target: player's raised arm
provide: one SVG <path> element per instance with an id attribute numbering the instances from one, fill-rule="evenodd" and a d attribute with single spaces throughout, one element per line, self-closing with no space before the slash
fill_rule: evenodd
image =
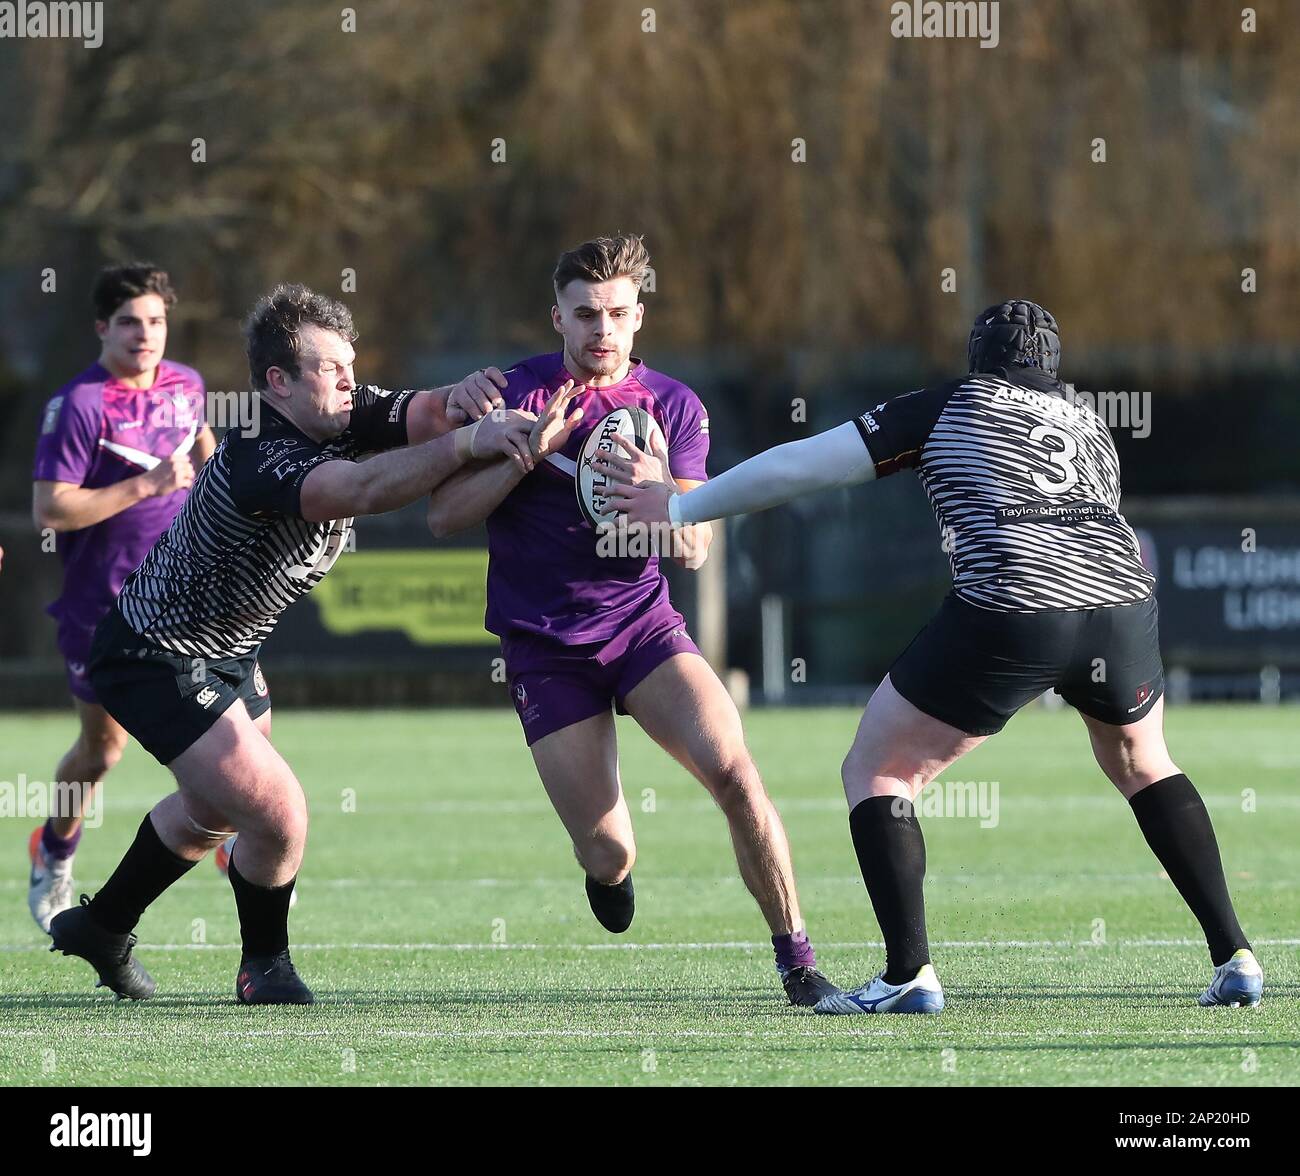
<path id="1" fill-rule="evenodd" d="M 506 386 L 506 377 L 494 366 L 469 374 L 456 384 L 414 393 L 406 413 L 406 425 L 409 445 L 421 444 L 479 419 L 493 408 L 504 407 L 499 390 Z"/>
<path id="2" fill-rule="evenodd" d="M 595 459 L 618 485 L 608 496 L 633 524 L 685 525 L 763 510 L 819 490 L 865 482 L 875 478 L 875 465 L 854 421 L 815 436 L 778 446 L 763 452 L 684 494 L 666 472 L 667 455 L 660 445 L 652 456 L 625 445 L 625 455 L 612 454 Z"/>
<path id="3" fill-rule="evenodd" d="M 470 374 L 457 384 L 447 388 L 446 406 L 448 417 L 456 426 L 476 420 L 496 408 L 503 408 L 505 403 L 501 393 L 508 385 L 507 377 L 497 367 L 489 367 Z"/>
<path id="4" fill-rule="evenodd" d="M 501 457 L 524 474 L 534 467 L 528 441 L 536 422 L 533 414 L 519 411 L 494 412 L 453 432 L 422 444 L 391 450 L 361 462 L 338 460 L 321 462 L 307 473 L 301 485 L 300 513 L 307 521 L 320 522 L 343 517 L 383 513 L 419 499 L 471 459 Z"/>

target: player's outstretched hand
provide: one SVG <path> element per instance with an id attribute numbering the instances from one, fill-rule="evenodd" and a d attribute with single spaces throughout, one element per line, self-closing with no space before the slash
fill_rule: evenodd
<path id="1" fill-rule="evenodd" d="M 187 489 L 193 482 L 195 475 L 193 464 L 188 455 L 184 453 L 177 453 L 167 458 L 163 458 L 155 468 L 141 475 L 153 496 L 165 496 L 182 489 Z"/>
<path id="2" fill-rule="evenodd" d="M 458 425 L 478 420 L 495 408 L 504 408 L 504 401 L 500 393 L 507 385 L 506 378 L 497 367 L 489 367 L 470 374 L 452 388 L 448 396 L 446 410 L 449 421 Z"/>
<path id="3" fill-rule="evenodd" d="M 531 472 L 535 464 L 530 447 L 529 438 L 538 419 L 535 414 L 524 410 L 507 410 L 498 408 L 483 416 L 471 427 L 469 456 L 476 458 L 503 455 L 513 460 L 525 473 Z"/>
<path id="4" fill-rule="evenodd" d="M 570 378 L 556 390 L 547 402 L 532 431 L 530 439 L 531 452 L 539 460 L 562 449 L 567 442 L 573 430 L 583 417 L 583 408 L 575 408 L 572 413 L 566 416 L 568 406 L 573 398 L 585 390 L 585 385 L 577 384 Z"/>
<path id="5" fill-rule="evenodd" d="M 622 436 L 616 435 L 612 438 L 625 452 L 626 456 L 615 453 L 599 454 L 591 463 L 605 472 L 614 484 L 606 496 L 611 505 L 625 515 L 630 526 L 641 525 L 661 528 L 669 523 L 668 502 L 678 489 L 670 474 L 668 454 L 661 436 L 656 433 L 650 440 L 652 454 L 645 453 Z"/>

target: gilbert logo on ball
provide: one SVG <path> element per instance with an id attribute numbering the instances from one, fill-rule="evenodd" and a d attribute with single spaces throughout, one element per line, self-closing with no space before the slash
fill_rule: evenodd
<path id="1" fill-rule="evenodd" d="M 616 512 L 611 510 L 607 496 L 612 484 L 605 474 L 591 465 L 598 454 L 617 453 L 622 456 L 625 452 L 614 440 L 614 436 L 622 436 L 646 453 L 651 451 L 651 438 L 657 435 L 663 441 L 662 431 L 649 413 L 638 407 L 621 407 L 612 411 L 595 424 L 583 443 L 576 463 L 575 490 L 580 511 L 589 525 L 597 529 L 614 524 Z"/>

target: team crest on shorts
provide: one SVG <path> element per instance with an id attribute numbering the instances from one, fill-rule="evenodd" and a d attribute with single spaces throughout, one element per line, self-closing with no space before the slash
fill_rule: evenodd
<path id="1" fill-rule="evenodd" d="M 527 727 L 537 719 L 539 714 L 539 707 L 530 700 L 527 690 L 522 682 L 517 682 L 512 690 L 521 722 Z"/>
<path id="2" fill-rule="evenodd" d="M 1135 692 L 1136 704 L 1128 709 L 1126 713 L 1132 714 L 1142 709 L 1151 698 L 1153 693 L 1153 683 L 1149 682 L 1141 684 L 1137 687 Z"/>
<path id="3" fill-rule="evenodd" d="M 268 687 L 263 673 L 259 663 L 255 663 L 253 678 L 254 690 L 259 697 L 266 697 L 268 693 Z"/>

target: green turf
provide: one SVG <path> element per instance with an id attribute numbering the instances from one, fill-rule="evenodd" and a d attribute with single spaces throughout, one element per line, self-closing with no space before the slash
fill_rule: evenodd
<path id="1" fill-rule="evenodd" d="M 155 999 L 131 1005 L 92 991 L 88 966 L 45 951 L 25 909 L 24 851 L 31 820 L 0 819 L 7 877 L 0 878 L 0 1081 L 33 1084 L 853 1083 L 1274 1085 L 1300 1082 L 1298 772 L 1293 709 L 1179 708 L 1168 715 L 1172 751 L 1208 799 L 1239 911 L 1266 967 L 1266 998 L 1258 1010 L 1201 1010 L 1194 999 L 1210 975 L 1197 927 L 1155 864 L 1123 802 L 1092 767 L 1082 726 L 1072 714 L 1029 710 L 945 778 L 999 783 L 998 824 L 954 816 L 927 818 L 929 928 L 949 1007 L 940 1017 L 825 1018 L 787 1009 L 778 991 L 763 923 L 735 873 L 724 822 L 698 787 L 627 720 L 620 720 L 624 785 L 638 830 L 637 919 L 627 937 L 606 936 L 587 911 L 581 874 L 542 793 L 510 712 L 279 713 L 274 738 L 303 781 L 312 802 L 312 827 L 292 929 L 297 963 L 320 1000 L 312 1009 L 245 1009 L 233 1001 L 237 927 L 228 886 L 206 862 L 156 904 L 142 922 L 140 955 L 160 983 Z M 846 709 L 750 713 L 749 743 L 788 824 L 809 929 L 827 972 L 844 983 L 866 981 L 883 958 L 848 836 L 837 772 L 858 717 Z M 108 780 L 105 824 L 87 834 L 77 860 L 79 881 L 92 890 L 119 859 L 146 808 L 169 787 L 170 777 L 134 745 Z M 66 716 L 14 716 L 0 720 L 0 779 L 45 778 L 73 732 Z M 1243 812 L 1244 788 L 1254 789 L 1256 812 Z"/>

